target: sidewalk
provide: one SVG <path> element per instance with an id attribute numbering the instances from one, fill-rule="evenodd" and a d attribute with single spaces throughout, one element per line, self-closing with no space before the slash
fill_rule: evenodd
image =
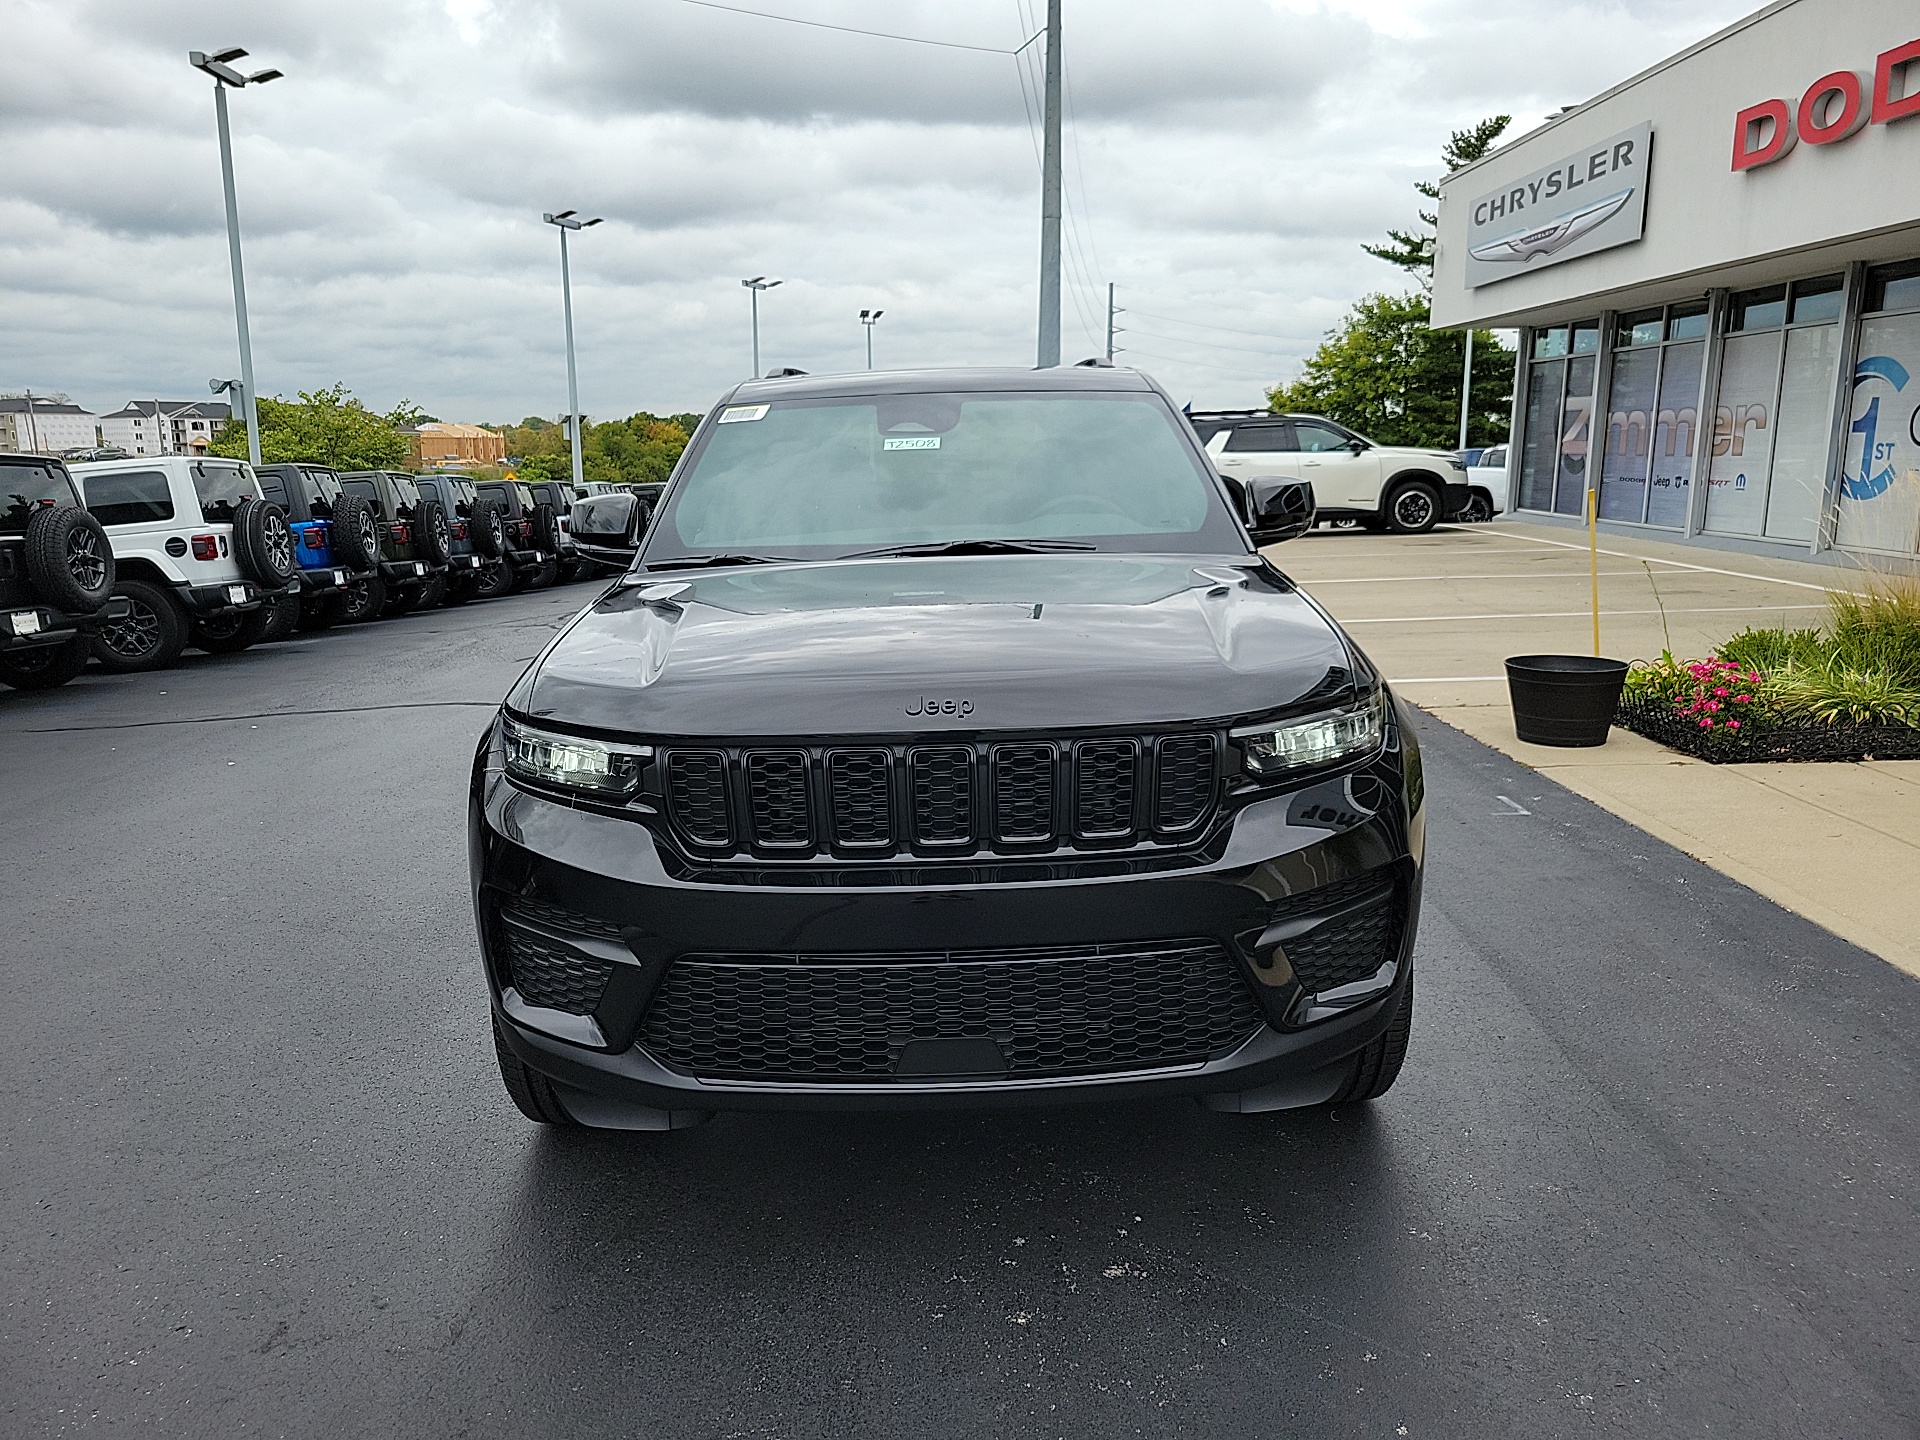
<path id="1" fill-rule="evenodd" d="M 1422 537 L 1319 531 L 1271 552 L 1275 561 L 1342 621 L 1408 701 L 1915 976 L 1920 976 L 1920 769 L 1920 761 L 1825 764 L 1708 765 L 1616 728 L 1599 749 L 1570 750 L 1526 744 L 1514 735 L 1504 676 L 1504 657 L 1526 653 L 1591 653 L 1590 575 L 1584 538 L 1560 529 L 1503 521 L 1491 526 L 1441 529 Z M 1826 588 L 1856 582 L 1852 571 L 1602 535 L 1600 569 L 1603 653 L 1624 659 L 1652 658 L 1668 645 L 1683 658 L 1698 657 L 1732 632 L 1751 625 L 1816 626 L 1824 620 Z"/>

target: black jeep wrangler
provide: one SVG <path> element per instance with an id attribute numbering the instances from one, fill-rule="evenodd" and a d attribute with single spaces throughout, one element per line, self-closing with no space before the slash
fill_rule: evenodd
<path id="1" fill-rule="evenodd" d="M 47 689 L 63 684 L 80 674 L 89 659 L 91 637 L 114 609 L 122 619 L 129 609 L 126 599 L 110 596 L 115 577 L 114 559 L 106 532 L 86 510 L 64 464 L 56 458 L 21 454 L 0 454 L 0 683 L 19 689 Z"/>
<path id="2" fill-rule="evenodd" d="M 528 483 L 515 480 L 484 482 L 476 487 L 479 495 L 499 506 L 505 525 L 514 590 L 540 589 L 555 583 L 560 573 L 558 517 L 552 505 L 537 498 Z"/>
<path id="3" fill-rule="evenodd" d="M 429 584 L 421 602 L 424 608 L 439 604 L 461 606 L 476 598 L 489 598 L 510 588 L 511 574 L 501 557 L 506 552 L 505 525 L 494 503 L 478 498 L 472 477 L 455 473 L 420 474 L 414 478 L 423 497 L 437 501 L 449 518 L 452 554 L 446 574 Z M 491 576 L 494 587 L 482 590 Z"/>
<path id="4" fill-rule="evenodd" d="M 451 527 L 446 513 L 437 500 L 422 496 L 412 475 L 393 471 L 346 472 L 339 477 L 344 492 L 363 500 L 371 508 L 380 537 L 380 555 L 377 570 L 364 581 L 350 585 L 343 619 L 352 621 L 403 614 L 419 605 L 430 581 L 446 573 L 452 554 Z"/>

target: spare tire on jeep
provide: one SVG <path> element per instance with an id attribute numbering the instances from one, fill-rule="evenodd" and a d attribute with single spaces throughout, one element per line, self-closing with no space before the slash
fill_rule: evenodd
<path id="1" fill-rule="evenodd" d="M 28 520 L 24 540 L 24 554 L 27 576 L 35 593 L 59 611 L 84 614 L 104 606 L 115 581 L 115 565 L 110 542 L 102 526 L 89 512 L 75 505 L 58 505 L 36 509 Z"/>
<path id="2" fill-rule="evenodd" d="M 338 562 L 357 570 L 372 569 L 380 559 L 380 539 L 377 519 L 368 503 L 359 495 L 343 494 L 334 500 L 329 537 L 331 553 Z"/>
<path id="3" fill-rule="evenodd" d="M 500 505 L 494 500 L 483 497 L 475 500 L 471 507 L 468 531 L 475 552 L 486 559 L 502 559 L 507 550 L 505 522 Z"/>
<path id="4" fill-rule="evenodd" d="M 559 530 L 556 511 L 551 504 L 543 501 L 536 504 L 531 512 L 533 539 L 536 549 L 547 552 L 556 552 L 559 547 Z"/>
<path id="5" fill-rule="evenodd" d="M 285 511 L 278 505 L 249 497 L 241 502 L 234 514 L 232 525 L 233 548 L 242 572 L 269 591 L 282 589 L 291 581 L 297 569 L 291 532 Z"/>
<path id="6" fill-rule="evenodd" d="M 417 509 L 415 518 L 416 540 L 429 563 L 443 566 L 449 563 L 452 557 L 451 534 L 446 511 L 439 501 L 424 497 Z"/>

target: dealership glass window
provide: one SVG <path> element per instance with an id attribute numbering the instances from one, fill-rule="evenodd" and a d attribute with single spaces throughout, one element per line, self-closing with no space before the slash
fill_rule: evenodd
<path id="1" fill-rule="evenodd" d="M 1782 285 L 1735 294 L 1732 298 L 1729 310 L 1729 331 L 1739 332 L 1781 326 L 1786 319 L 1787 287 Z"/>
<path id="2" fill-rule="evenodd" d="M 1622 315 L 1616 334 L 1600 482 L 1599 514 L 1604 518 L 1679 528 L 1685 523 L 1687 495 L 1696 436 L 1703 342 L 1679 337 L 1702 334 L 1706 307 L 1696 301 L 1683 305 Z"/>
<path id="3" fill-rule="evenodd" d="M 1600 329 L 1597 322 L 1578 323 L 1572 327 L 1570 341 L 1571 352 L 1576 355 L 1596 353 L 1599 349 Z"/>
<path id="4" fill-rule="evenodd" d="M 1534 360 L 1549 360 L 1566 355 L 1568 346 L 1568 327 L 1561 326 L 1534 331 L 1533 356 Z"/>
<path id="5" fill-rule="evenodd" d="M 1824 276 L 1735 296 L 1730 309 L 1730 335 L 1725 346 L 1714 426 L 1705 529 L 1717 533 L 1811 542 L 1825 485 L 1827 446 L 1839 348 L 1838 321 L 1841 311 L 1841 276 Z"/>
<path id="6" fill-rule="evenodd" d="M 1709 307 L 1706 301 L 1697 301 L 1668 307 L 1667 339 L 1675 341 L 1681 340 L 1704 339 L 1707 334 L 1709 321 Z"/>
<path id="7" fill-rule="evenodd" d="M 1864 309 L 1868 312 L 1894 312 L 1920 309 L 1920 260 L 1882 267 L 1868 273 Z"/>
<path id="8" fill-rule="evenodd" d="M 1554 507 L 1555 513 L 1584 515 L 1587 455 L 1590 444 L 1594 381 L 1597 371 L 1597 356 L 1583 353 L 1567 362 L 1567 386 L 1560 417 L 1558 455 L 1558 477 L 1555 489 Z"/>
<path id="9" fill-rule="evenodd" d="M 1920 283 L 1907 293 L 1908 312 L 1870 316 L 1861 325 L 1835 543 L 1842 548 L 1908 555 L 1920 554 L 1920 382 Z M 1896 280 L 1868 296 L 1890 309 L 1888 301 L 1900 298 Z M 1914 279 L 1920 282 L 1920 267 L 1914 267 Z"/>
<path id="10" fill-rule="evenodd" d="M 1558 419 L 1565 380 L 1566 361 L 1560 360 L 1533 363 L 1528 370 L 1518 504 L 1521 509 L 1548 510 L 1552 507 L 1553 485 L 1558 466 Z"/>

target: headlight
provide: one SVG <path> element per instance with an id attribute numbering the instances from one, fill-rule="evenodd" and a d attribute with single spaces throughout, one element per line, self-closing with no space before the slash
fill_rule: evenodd
<path id="1" fill-rule="evenodd" d="M 1449 458 L 1449 464 L 1456 470 L 1465 473 L 1468 468 L 1465 462 L 1457 458 Z"/>
<path id="2" fill-rule="evenodd" d="M 1242 727 L 1230 733 L 1241 747 L 1248 771 L 1265 779 L 1292 771 L 1305 770 L 1368 754 L 1380 745 L 1384 730 L 1385 691 L 1376 689 L 1360 706 L 1275 726 Z"/>
<path id="3" fill-rule="evenodd" d="M 588 739 L 539 730 L 503 714 L 502 729 L 506 768 L 512 777 L 621 802 L 630 798 L 639 787 L 645 764 L 652 754 L 651 747 Z"/>

